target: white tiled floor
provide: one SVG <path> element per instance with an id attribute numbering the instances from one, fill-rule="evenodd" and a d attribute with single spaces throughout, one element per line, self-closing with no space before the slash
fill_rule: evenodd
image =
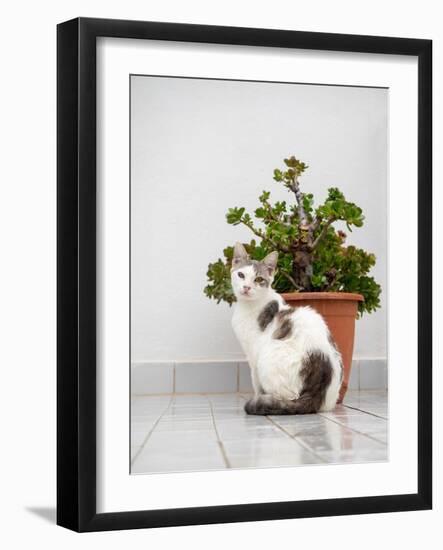
<path id="1" fill-rule="evenodd" d="M 242 410 L 247 394 L 168 395 L 158 396 L 135 396 L 132 401 L 131 452 L 131 472 L 136 474 L 239 468 L 291 466 L 308 464 L 373 462 L 384 461 L 388 459 L 387 434 L 387 393 L 374 391 L 348 392 L 344 405 L 337 406 L 335 411 L 313 415 L 287 416 L 249 416 Z"/>

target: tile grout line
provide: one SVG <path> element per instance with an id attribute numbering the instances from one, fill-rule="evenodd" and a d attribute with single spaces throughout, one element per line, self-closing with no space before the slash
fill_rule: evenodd
<path id="1" fill-rule="evenodd" d="M 291 434 L 275 421 L 268 416 L 266 414 L 265 417 L 270 423 L 276 427 L 292 440 L 318 459 L 323 463 L 327 463 L 328 462 L 319 455 L 306 444 L 296 437 Z M 242 398 L 246 400 L 245 396 L 241 395 Z"/>
<path id="2" fill-rule="evenodd" d="M 321 417 L 349 430 L 353 432 L 363 436 L 387 447 L 387 444 L 373 436 L 352 428 L 340 422 L 334 420 L 320 413 L 316 413 Z M 296 440 L 296 441 L 310 452 L 316 456 L 324 461 L 321 456 L 317 455 L 313 450 L 309 448 L 309 446 L 300 440 L 293 436 L 277 423 L 267 416 L 265 417 L 280 429 L 291 438 Z M 242 395 L 242 399 L 246 399 L 244 395 Z"/>
<path id="3" fill-rule="evenodd" d="M 213 406 L 211 401 L 207 394 L 205 394 L 206 397 L 208 401 L 210 408 L 212 421 L 215 433 L 217 438 L 217 442 L 224 462 L 227 469 L 231 469 L 232 467 L 228 458 L 227 455 L 226 451 L 222 442 L 217 428 L 214 414 L 213 410 Z"/>
<path id="4" fill-rule="evenodd" d="M 369 434 L 362 432 L 343 423 L 333 419 L 320 413 L 316 413 L 323 418 L 332 422 L 353 432 L 368 438 L 386 447 L 388 445 L 384 442 Z"/>
<path id="5" fill-rule="evenodd" d="M 327 460 L 326 460 L 318 454 L 305 443 L 301 440 L 289 432 L 282 426 L 268 416 L 265 416 L 269 422 L 275 426 L 291 439 L 318 459 L 323 463 L 327 463 Z"/>
<path id="6" fill-rule="evenodd" d="M 343 404 L 343 406 L 350 409 L 359 411 L 366 414 L 382 419 L 387 421 L 389 417 L 385 417 L 366 410 L 348 405 Z"/>
<path id="7" fill-rule="evenodd" d="M 145 446 L 149 438 L 160 421 L 170 407 L 173 401 L 174 396 L 172 394 L 171 397 L 166 408 L 163 411 L 157 419 L 147 434 L 140 448 L 135 454 L 132 458 L 131 462 L 131 466 L 133 466 L 135 461 L 141 453 Z"/>

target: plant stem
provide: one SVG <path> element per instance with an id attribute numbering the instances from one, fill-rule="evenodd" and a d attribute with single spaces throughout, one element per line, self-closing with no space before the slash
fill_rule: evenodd
<path id="1" fill-rule="evenodd" d="M 267 200 L 264 200 L 262 204 L 264 205 L 262 206 L 266 206 L 266 212 L 269 218 L 276 222 L 281 223 L 282 223 L 281 216 L 277 217 L 273 214 L 271 205 L 270 204 Z"/>
<path id="2" fill-rule="evenodd" d="M 315 231 L 320 227 L 322 220 L 322 218 L 317 215 L 314 221 L 313 222 L 313 231 Z"/>
<path id="3" fill-rule="evenodd" d="M 294 287 L 294 288 L 298 290 L 302 290 L 302 287 L 296 283 L 294 279 L 286 272 L 282 270 L 280 270 L 281 275 L 282 275 L 288 280 L 289 280 Z"/>
<path id="4" fill-rule="evenodd" d="M 263 230 L 257 229 L 253 226 L 252 222 L 245 222 L 242 218 L 241 222 L 247 227 L 257 236 L 262 239 L 265 239 L 265 236 L 262 231 Z"/>
<path id="5" fill-rule="evenodd" d="M 318 245 L 325 236 L 331 224 L 335 221 L 335 217 L 332 217 L 328 219 L 326 223 L 323 227 L 321 231 L 316 238 L 312 244 L 311 248 L 312 252 Z"/>
<path id="6" fill-rule="evenodd" d="M 253 233 L 264 241 L 269 243 L 275 250 L 284 252 L 288 253 L 290 251 L 289 248 L 281 244 L 281 243 L 277 245 L 277 244 L 264 234 L 262 230 L 258 229 L 253 226 L 252 222 L 245 222 L 242 218 L 241 222 L 253 232 Z"/>

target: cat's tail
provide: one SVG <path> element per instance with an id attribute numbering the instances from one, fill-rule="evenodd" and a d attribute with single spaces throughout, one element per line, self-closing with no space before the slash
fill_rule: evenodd
<path id="1" fill-rule="evenodd" d="M 283 415 L 310 414 L 318 412 L 322 404 L 322 400 L 318 400 L 318 396 L 313 396 L 307 393 L 303 393 L 298 399 L 292 400 L 284 400 L 278 399 L 271 395 L 267 394 L 262 394 L 254 397 L 248 400 L 245 405 L 245 413 L 252 415 Z"/>

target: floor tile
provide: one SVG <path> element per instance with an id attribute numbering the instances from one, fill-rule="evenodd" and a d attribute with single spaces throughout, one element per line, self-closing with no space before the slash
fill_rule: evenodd
<path id="1" fill-rule="evenodd" d="M 198 408 L 187 407 L 179 408 L 170 407 L 162 416 L 163 421 L 175 419 L 180 420 L 196 420 L 203 419 L 207 418 L 211 416 L 211 412 L 209 407 L 205 408 L 204 407 Z"/>
<path id="2" fill-rule="evenodd" d="M 155 445 L 163 447 L 166 452 L 170 449 L 183 446 L 187 447 L 195 445 L 197 446 L 201 446 L 208 442 L 212 445 L 212 444 L 218 440 L 216 431 L 213 428 L 212 430 L 182 431 L 177 431 L 172 434 L 168 431 L 161 431 L 155 430 L 150 436 L 148 442 L 149 447 L 151 448 Z"/>
<path id="3" fill-rule="evenodd" d="M 141 446 L 145 440 L 149 432 L 149 430 L 139 430 L 132 428 L 130 437 L 131 439 L 131 446 Z"/>
<path id="4" fill-rule="evenodd" d="M 131 470 L 132 473 L 145 473 L 181 471 L 193 471 L 215 469 L 224 469 L 226 466 L 219 445 L 215 442 L 209 442 L 199 445 L 177 445 L 173 447 L 163 445 L 159 443 L 149 444 L 145 446 L 132 465 Z"/>
<path id="5" fill-rule="evenodd" d="M 160 414 L 162 412 L 170 405 L 171 401 L 171 396 L 158 398 L 156 397 L 143 397 L 133 398 L 131 401 L 131 414 L 135 416 Z"/>
<path id="6" fill-rule="evenodd" d="M 271 438 L 267 439 L 249 439 L 224 441 L 223 444 L 227 457 L 232 468 L 284 466 L 307 464 L 314 464 L 323 462 L 319 458 L 309 452 L 290 438 L 286 439 L 282 438 L 276 439 Z"/>
<path id="7" fill-rule="evenodd" d="M 322 453 L 321 457 L 327 461 L 327 462 L 332 464 L 355 463 L 384 462 L 388 460 L 388 450 L 386 446 L 381 446 L 377 449 L 354 449 L 335 451 L 329 451 Z"/>
<path id="8" fill-rule="evenodd" d="M 388 448 L 387 393 L 383 391 L 349 391 L 344 404 L 327 413 L 291 416 L 252 416 L 244 413 L 244 403 L 250 394 L 183 394 L 159 396 L 136 396 L 131 401 L 132 420 L 131 427 L 131 454 L 133 458 L 132 473 L 195 471 L 232 468 L 272 467 L 324 463 L 355 463 L 384 461 L 388 459 Z"/>
<path id="9" fill-rule="evenodd" d="M 232 406 L 243 407 L 245 402 L 243 397 L 238 394 L 227 394 L 223 395 L 208 395 L 208 399 L 213 407 L 221 407 Z"/>
<path id="10" fill-rule="evenodd" d="M 284 433 L 274 425 L 268 421 L 254 423 L 242 422 L 235 419 L 231 419 L 227 420 L 216 420 L 216 428 L 222 442 L 234 439 L 251 439 L 276 438 L 285 438 Z"/>
<path id="11" fill-rule="evenodd" d="M 156 453 L 142 458 L 139 456 L 131 467 L 131 474 L 163 473 L 204 471 L 213 470 L 222 470 L 226 468 L 222 457 L 216 455 L 193 458 L 189 458 L 181 456 L 166 457 L 161 453 Z"/>
<path id="12" fill-rule="evenodd" d="M 333 420 L 343 426 L 359 433 L 376 437 L 376 434 L 385 434 L 387 431 L 387 420 L 374 416 L 362 413 L 363 414 L 357 415 L 337 416 L 333 417 L 330 415 Z"/>
<path id="13" fill-rule="evenodd" d="M 183 394 L 176 394 L 172 400 L 172 404 L 179 406 L 198 406 L 202 405 L 207 406 L 208 404 L 208 397 L 205 395 L 193 394 L 195 395 Z"/>
<path id="14" fill-rule="evenodd" d="M 186 419 L 172 418 L 166 418 L 160 420 L 156 427 L 156 431 L 169 431 L 173 432 L 177 431 L 181 432 L 186 431 L 211 430 L 213 429 L 213 422 L 212 417 L 209 415 L 203 418 Z"/>

